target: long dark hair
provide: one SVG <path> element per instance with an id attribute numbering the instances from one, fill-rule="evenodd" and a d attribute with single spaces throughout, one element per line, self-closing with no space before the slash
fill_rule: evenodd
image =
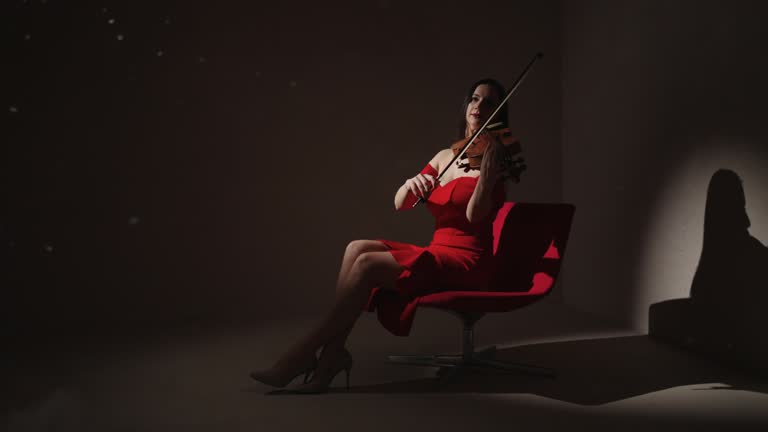
<path id="1" fill-rule="evenodd" d="M 490 86 L 496 94 L 499 101 L 506 96 L 506 91 L 501 83 L 494 79 L 488 78 L 484 78 L 472 84 L 465 96 L 461 109 L 461 113 L 458 130 L 458 138 L 461 139 L 465 138 L 466 130 L 466 111 L 468 106 L 477 87 L 484 84 Z M 508 110 L 506 102 L 501 108 L 495 117 L 495 122 L 502 122 L 504 127 L 508 127 Z"/>

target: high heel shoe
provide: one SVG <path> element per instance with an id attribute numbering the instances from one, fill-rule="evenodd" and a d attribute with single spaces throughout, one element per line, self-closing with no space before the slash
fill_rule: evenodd
<path id="1" fill-rule="evenodd" d="M 310 382 L 288 390 L 290 393 L 307 394 L 315 394 L 327 392 L 330 385 L 333 380 L 341 371 L 345 371 L 346 375 L 346 389 L 349 390 L 349 385 L 351 369 L 353 365 L 353 360 L 351 354 L 345 349 L 343 349 L 332 355 L 336 356 L 326 365 L 321 364 L 324 363 L 322 356 L 327 354 L 324 351 L 318 364 L 319 368 L 314 373 Z"/>
<path id="2" fill-rule="evenodd" d="M 275 387 L 283 388 L 300 375 L 304 374 L 304 378 L 303 382 L 306 384 L 308 382 L 310 374 L 316 369 L 318 361 L 314 354 L 308 360 L 306 365 L 300 367 L 293 371 L 286 372 L 276 371 L 274 367 L 267 370 L 261 370 L 253 371 L 248 375 L 256 381 Z"/>

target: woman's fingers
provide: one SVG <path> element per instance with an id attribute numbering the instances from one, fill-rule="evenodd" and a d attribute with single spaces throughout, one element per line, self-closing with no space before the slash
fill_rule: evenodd
<path id="1" fill-rule="evenodd" d="M 502 144 L 498 142 L 494 142 L 489 145 L 486 150 L 484 157 L 487 156 L 494 165 L 498 164 L 499 154 L 500 148 Z"/>
<path id="2" fill-rule="evenodd" d="M 412 193 L 416 196 L 420 198 L 424 198 L 425 196 L 425 189 L 420 180 L 417 176 L 409 180 L 411 187 L 410 189 Z"/>
<path id="3" fill-rule="evenodd" d="M 434 178 L 430 175 L 419 174 L 418 177 L 421 184 L 424 188 L 425 192 L 427 192 L 434 188 Z"/>
<path id="4" fill-rule="evenodd" d="M 435 188 L 436 186 L 436 180 L 434 176 L 427 174 L 423 174 L 424 178 L 428 181 L 430 186 L 430 190 Z"/>
<path id="5" fill-rule="evenodd" d="M 409 191 L 415 196 L 418 197 L 422 197 L 422 195 L 416 181 L 412 178 L 413 179 L 408 179 L 406 182 L 406 186 Z"/>
<path id="6" fill-rule="evenodd" d="M 425 198 L 431 190 L 435 188 L 436 184 L 436 179 L 432 175 L 420 173 L 414 177 L 406 181 L 406 188 L 410 191 L 416 196 L 421 198 Z"/>
<path id="7" fill-rule="evenodd" d="M 425 176 L 423 174 L 419 174 L 416 176 L 419 186 L 419 187 L 422 193 L 422 197 L 425 197 L 427 193 L 431 188 L 429 183 Z"/>
<path id="8" fill-rule="evenodd" d="M 481 166 L 481 170 L 485 171 L 486 175 L 494 176 L 498 175 L 501 171 L 500 161 L 498 155 L 499 147 L 503 144 L 496 142 L 491 142 L 487 147 L 482 159 Z"/>

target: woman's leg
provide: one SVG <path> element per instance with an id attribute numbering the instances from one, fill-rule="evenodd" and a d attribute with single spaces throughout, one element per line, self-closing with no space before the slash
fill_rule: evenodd
<path id="1" fill-rule="evenodd" d="M 293 359 L 304 358 L 313 353 L 320 347 L 333 341 L 335 346 L 343 342 L 360 315 L 373 287 L 390 287 L 402 270 L 402 266 L 397 262 L 389 252 L 362 252 L 347 270 L 346 279 L 341 280 L 337 290 L 336 300 L 329 314 L 313 329 L 292 348 L 288 351 L 284 357 Z"/>
<path id="2" fill-rule="evenodd" d="M 341 294 L 346 286 L 349 275 L 354 263 L 361 254 L 366 252 L 387 251 L 389 248 L 379 241 L 371 240 L 354 240 L 348 244 L 345 253 L 336 286 L 336 297 L 338 298 Z M 331 349 L 338 349 L 343 348 L 353 326 L 352 325 L 337 335 L 325 345 Z"/>
<path id="3" fill-rule="evenodd" d="M 347 279 L 354 263 L 361 254 L 368 252 L 384 251 L 388 250 L 387 246 L 378 241 L 372 240 L 354 240 L 349 243 L 346 248 L 337 280 L 336 289 L 337 296 L 340 291 L 342 286 Z"/>
<path id="4" fill-rule="evenodd" d="M 309 360 L 314 360 L 315 353 L 319 347 L 332 342 L 331 348 L 340 348 L 329 352 L 339 352 L 359 315 L 371 289 L 381 281 L 384 286 L 389 278 L 393 280 L 401 270 L 399 265 L 381 242 L 368 240 L 355 240 L 347 246 L 337 282 L 335 303 L 331 312 L 318 326 L 286 352 L 270 369 L 252 371 L 251 378 L 275 386 L 283 386 L 297 373 L 303 372 L 305 367 L 312 366 Z"/>

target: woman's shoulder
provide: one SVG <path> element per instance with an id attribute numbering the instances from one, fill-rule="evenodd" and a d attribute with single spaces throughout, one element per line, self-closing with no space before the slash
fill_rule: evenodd
<path id="1" fill-rule="evenodd" d="M 453 157 L 453 152 L 450 148 L 446 148 L 439 151 L 433 158 L 433 159 L 428 163 L 440 173 L 444 167 L 449 163 Z"/>

